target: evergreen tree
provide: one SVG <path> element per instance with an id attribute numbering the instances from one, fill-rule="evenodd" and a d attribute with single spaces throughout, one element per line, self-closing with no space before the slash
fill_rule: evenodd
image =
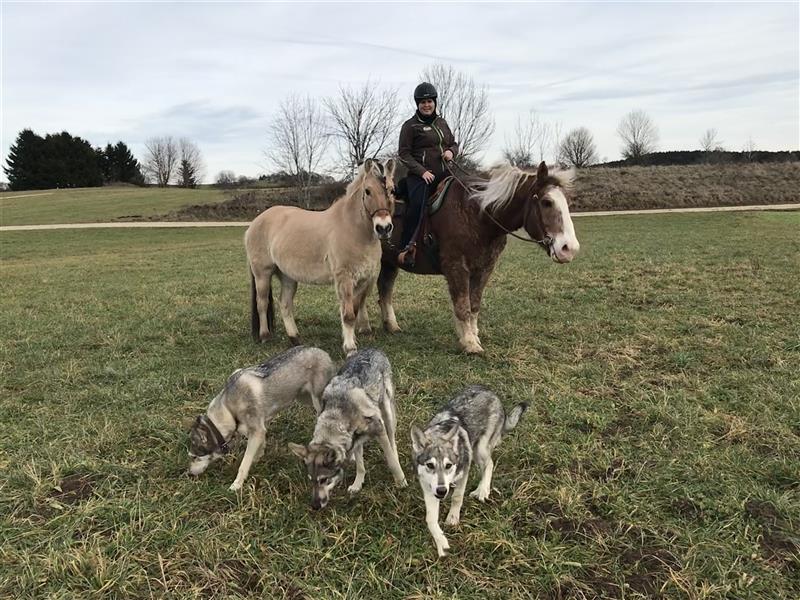
<path id="1" fill-rule="evenodd" d="M 182 187 L 193 188 L 197 185 L 195 170 L 194 166 L 192 165 L 190 161 L 184 158 L 180 162 L 178 170 L 178 185 Z"/>
<path id="2" fill-rule="evenodd" d="M 37 135 L 31 129 L 24 129 L 19 134 L 15 143 L 11 147 L 4 167 L 4 171 L 8 177 L 10 190 L 42 189 L 46 188 L 42 180 L 42 162 L 44 155 L 44 139 Z"/>
<path id="3" fill-rule="evenodd" d="M 120 141 L 114 146 L 109 143 L 101 153 L 100 163 L 105 183 L 116 182 L 130 183 L 138 185 L 144 185 L 144 178 L 142 174 L 140 165 L 138 161 L 124 142 Z"/>

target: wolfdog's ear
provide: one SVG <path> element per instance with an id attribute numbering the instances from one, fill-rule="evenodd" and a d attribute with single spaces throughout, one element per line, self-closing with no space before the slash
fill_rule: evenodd
<path id="1" fill-rule="evenodd" d="M 308 451 L 306 447 L 302 445 L 294 443 L 289 443 L 288 447 L 292 453 L 302 460 L 305 460 L 308 454 Z"/>
<path id="2" fill-rule="evenodd" d="M 537 175 L 537 181 L 541 181 L 548 177 L 548 169 L 546 164 L 543 160 L 538 166 Z"/>
<path id="3" fill-rule="evenodd" d="M 412 448 L 415 453 L 419 453 L 425 445 L 427 439 L 424 433 L 414 424 L 411 429 Z"/>

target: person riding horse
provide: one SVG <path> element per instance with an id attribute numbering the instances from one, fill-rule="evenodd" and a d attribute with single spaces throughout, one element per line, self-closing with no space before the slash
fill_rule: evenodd
<path id="1" fill-rule="evenodd" d="M 454 159 L 458 151 L 458 146 L 447 122 L 437 112 L 437 91 L 431 83 L 423 82 L 414 89 L 414 98 L 417 109 L 414 115 L 402 125 L 399 140 L 399 157 L 409 171 L 406 180 L 408 198 L 400 247 L 404 249 L 397 258 L 402 265 L 413 265 L 415 251 L 413 237 L 422 219 L 424 208 L 430 193 L 435 192 L 437 186 L 446 174 L 445 163 Z"/>

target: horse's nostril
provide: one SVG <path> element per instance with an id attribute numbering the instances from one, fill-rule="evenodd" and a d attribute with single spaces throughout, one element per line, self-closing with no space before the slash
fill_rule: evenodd
<path id="1" fill-rule="evenodd" d="M 569 245 L 565 244 L 562 246 L 562 252 L 566 253 L 570 251 Z"/>

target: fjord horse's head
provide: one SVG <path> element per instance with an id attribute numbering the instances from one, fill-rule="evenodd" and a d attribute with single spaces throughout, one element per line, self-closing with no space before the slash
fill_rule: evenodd
<path id="1" fill-rule="evenodd" d="M 353 183 L 357 185 L 364 211 L 367 217 L 371 220 L 373 233 L 378 239 L 385 240 L 390 239 L 393 228 L 392 219 L 394 207 L 394 197 L 389 188 L 389 182 L 391 178 L 391 191 L 394 187 L 393 177 L 394 169 L 394 164 L 392 160 L 391 171 L 387 177 L 387 168 L 378 161 L 373 159 L 367 159 L 360 167 Z"/>

